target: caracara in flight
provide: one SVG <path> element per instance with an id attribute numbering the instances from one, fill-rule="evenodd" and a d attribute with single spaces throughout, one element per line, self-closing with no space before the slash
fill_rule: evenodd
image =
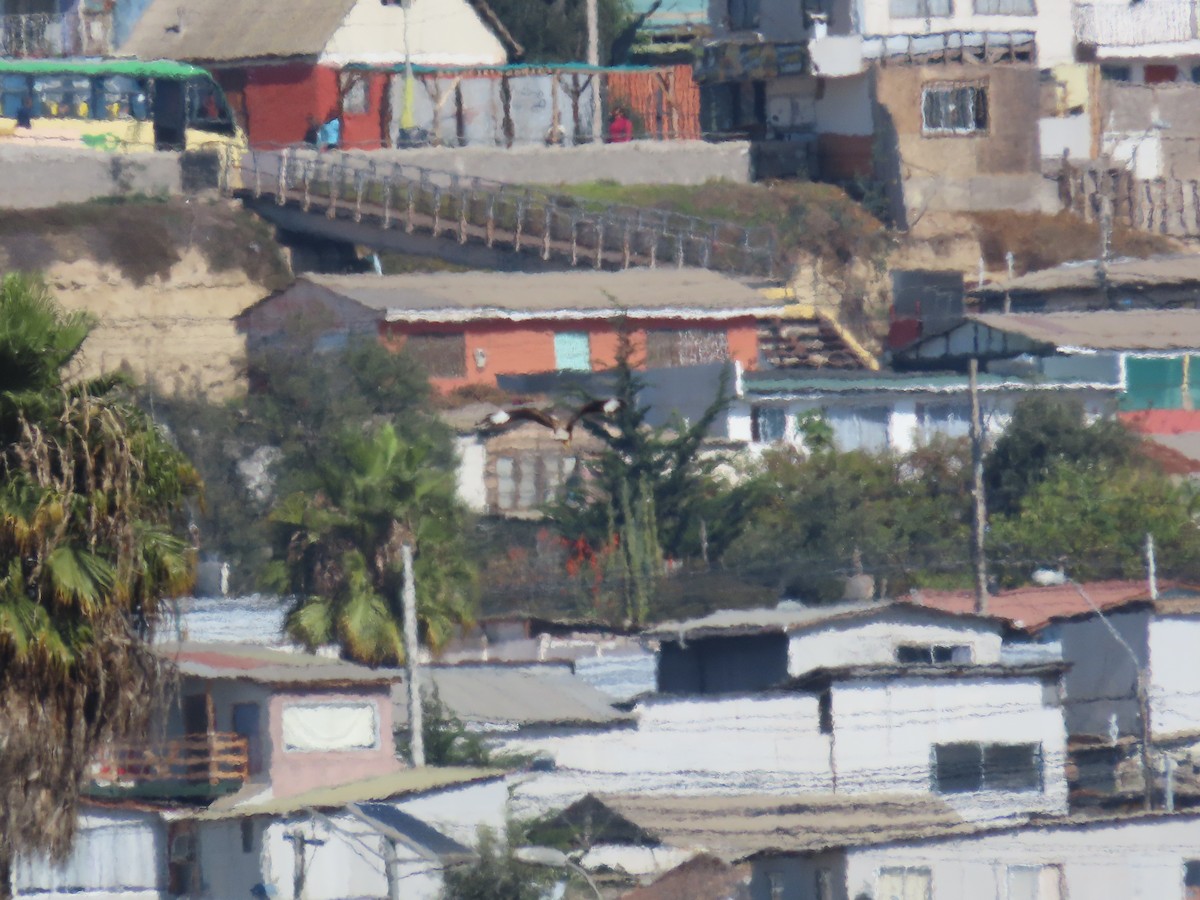
<path id="1" fill-rule="evenodd" d="M 565 424 L 559 419 L 545 411 L 530 407 L 517 407 L 505 410 L 499 410 L 484 418 L 476 427 L 480 430 L 497 430 L 520 421 L 531 421 L 551 430 L 554 437 L 566 444 L 570 444 L 574 427 L 584 417 L 596 415 L 610 416 L 621 408 L 623 402 L 617 398 L 590 401 L 579 408 Z"/>

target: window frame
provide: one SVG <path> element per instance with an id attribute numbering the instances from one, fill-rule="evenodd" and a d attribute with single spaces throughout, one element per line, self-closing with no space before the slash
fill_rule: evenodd
<path id="1" fill-rule="evenodd" d="M 1039 742 L 1002 743 L 998 742 L 958 741 L 931 746 L 931 784 L 933 793 L 944 794 L 1005 793 L 1042 793 L 1045 789 L 1045 765 L 1043 745 Z M 1032 767 L 1026 778 L 1024 772 L 994 771 L 1001 761 L 995 760 L 989 761 L 989 756 L 1028 750 Z M 954 753 L 965 753 L 969 750 L 975 751 L 977 772 L 964 771 L 956 773 L 943 771 L 952 766 L 968 766 L 969 762 L 944 759 Z M 956 778 L 958 786 L 946 786 Z M 1011 783 L 1020 780 L 1022 784 Z"/>
<path id="2" fill-rule="evenodd" d="M 953 18 L 955 11 L 954 0 L 944 0 L 946 12 L 936 11 L 930 9 L 934 2 L 941 2 L 941 0 L 916 0 L 916 13 L 912 15 L 897 11 L 895 4 L 897 0 L 889 0 L 889 18 L 895 20 L 925 20 L 949 18 Z"/>
<path id="3" fill-rule="evenodd" d="M 405 334 L 401 352 L 410 354 L 412 358 L 430 378 L 450 379 L 467 377 L 468 372 L 466 335 L 464 331 L 420 331 Z M 456 351 L 461 349 L 461 353 L 454 355 L 444 350 L 441 355 L 434 352 L 439 341 L 447 348 L 453 343 Z M 452 355 L 459 356 L 451 366 L 450 362 Z M 435 367 L 431 362 L 446 363 Z"/>
<path id="4" fill-rule="evenodd" d="M 379 751 L 383 745 L 381 713 L 378 703 L 368 699 L 340 699 L 323 702 L 315 700 L 293 701 L 285 702 L 280 709 L 279 717 L 282 749 L 285 754 L 324 754 L 367 753 Z M 369 711 L 371 718 L 373 739 L 371 745 L 355 745 L 350 747 L 320 748 L 303 747 L 289 743 L 286 736 L 285 718 L 289 712 L 327 708 L 334 707 Z"/>
<path id="5" fill-rule="evenodd" d="M 920 106 L 922 127 L 922 135 L 932 137 L 974 137 L 990 134 L 989 82 L 985 79 L 966 81 L 931 81 L 922 85 Z M 958 92 L 968 92 L 971 99 L 969 118 L 972 124 L 968 126 L 937 124 L 931 124 L 929 99 L 932 94 Z M 979 101 L 982 97 L 982 111 Z"/>
<path id="6" fill-rule="evenodd" d="M 932 643 L 934 644 L 898 644 L 895 649 L 896 662 L 901 664 L 922 665 L 920 664 L 937 665 L 961 664 L 974 662 L 974 648 L 969 644 Z M 919 659 L 914 656 L 919 651 L 927 651 Z M 902 658 L 906 654 L 914 657 L 909 659 Z"/>
<path id="7" fill-rule="evenodd" d="M 973 5 L 973 10 L 976 15 L 985 16 L 998 16 L 1031 17 L 1038 15 L 1037 0 L 1024 0 L 1028 5 L 1028 11 L 1019 12 L 981 9 L 982 5 L 990 2 L 998 5 L 1005 2 L 1013 2 L 1013 0 L 974 0 Z M 1023 0 L 1016 0 L 1021 3 Z"/>

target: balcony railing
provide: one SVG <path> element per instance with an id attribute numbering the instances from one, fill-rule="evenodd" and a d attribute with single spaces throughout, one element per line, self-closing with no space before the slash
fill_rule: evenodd
<path id="1" fill-rule="evenodd" d="M 1076 39 L 1078 43 L 1093 46 L 1129 46 L 1177 43 L 1196 39 L 1200 34 L 1197 29 L 1197 3 L 1192 0 L 1143 0 L 1135 3 L 1100 3 L 1076 5 L 1073 12 Z"/>
<path id="2" fill-rule="evenodd" d="M 115 745 L 106 749 L 93 765 L 87 792 L 92 796 L 115 797 L 198 798 L 207 799 L 236 791 L 249 775 L 248 739 L 237 734 L 216 733 L 212 735 L 194 735 L 155 744 Z"/>

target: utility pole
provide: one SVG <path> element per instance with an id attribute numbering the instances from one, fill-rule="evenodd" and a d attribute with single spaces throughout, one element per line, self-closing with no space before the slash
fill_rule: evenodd
<path id="1" fill-rule="evenodd" d="M 1112 207 L 1111 198 L 1103 192 L 1100 196 L 1100 239 L 1101 243 L 1097 263 L 1097 284 L 1106 309 L 1111 306 L 1108 275 L 1108 266 L 1111 255 L 1112 235 Z"/>
<path id="2" fill-rule="evenodd" d="M 599 64 L 599 39 L 598 0 L 586 0 L 587 54 L 587 64 L 594 69 L 591 74 L 593 93 L 592 136 L 593 142 L 600 143 L 603 139 L 603 116 L 601 92 L 602 79 L 598 70 Z"/>
<path id="3" fill-rule="evenodd" d="M 972 560 L 975 578 L 975 613 L 982 615 L 987 615 L 988 603 L 985 545 L 986 519 L 986 502 L 983 477 L 982 419 L 978 391 L 978 360 L 972 357 L 969 361 L 969 384 L 971 407 L 970 434 L 972 458 L 974 513 L 972 520 Z"/>
<path id="4" fill-rule="evenodd" d="M 412 545 L 407 542 L 402 545 L 403 579 L 403 590 L 402 594 L 406 676 L 408 687 L 408 712 L 410 731 L 410 750 L 411 762 L 414 767 L 423 767 L 425 763 L 423 740 L 423 718 L 421 700 L 418 638 L 417 633 L 416 602 Z"/>
<path id="5" fill-rule="evenodd" d="M 1153 535 L 1147 531 L 1146 537 L 1145 550 L 1146 554 L 1149 595 L 1152 601 L 1158 599 L 1158 586 L 1157 581 L 1155 551 Z"/>

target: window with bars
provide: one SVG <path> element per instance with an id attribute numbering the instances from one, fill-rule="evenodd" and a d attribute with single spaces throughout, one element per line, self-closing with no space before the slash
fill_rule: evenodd
<path id="1" fill-rule="evenodd" d="M 403 348 L 403 352 L 420 365 L 430 377 L 447 378 L 466 377 L 466 353 L 465 336 L 462 332 L 449 334 L 414 334 L 406 336 Z"/>
<path id="2" fill-rule="evenodd" d="M 989 791 L 1010 791 L 1017 792 L 1040 791 L 1043 787 L 1043 759 L 1041 745 L 1033 743 L 1013 744 L 987 743 L 955 743 L 935 745 L 933 756 L 933 774 L 934 790 L 939 793 L 967 793 Z"/>
<path id="3" fill-rule="evenodd" d="M 922 112 L 923 130 L 924 134 L 963 135 L 985 132 L 988 127 L 988 111 L 987 88 L 981 84 L 943 83 L 930 83 L 924 87 L 922 94 Z"/>
<path id="4" fill-rule="evenodd" d="M 540 505 L 552 502 L 556 497 L 561 487 L 574 472 L 577 465 L 577 457 L 556 454 L 522 453 L 511 456 L 498 456 L 495 462 L 495 480 L 494 493 L 489 504 L 493 513 L 516 513 L 536 510 Z"/>
<path id="5" fill-rule="evenodd" d="M 728 358 L 728 344 L 726 332 L 720 329 L 651 329 L 646 332 L 646 366 L 652 368 L 702 364 L 723 361 Z"/>

